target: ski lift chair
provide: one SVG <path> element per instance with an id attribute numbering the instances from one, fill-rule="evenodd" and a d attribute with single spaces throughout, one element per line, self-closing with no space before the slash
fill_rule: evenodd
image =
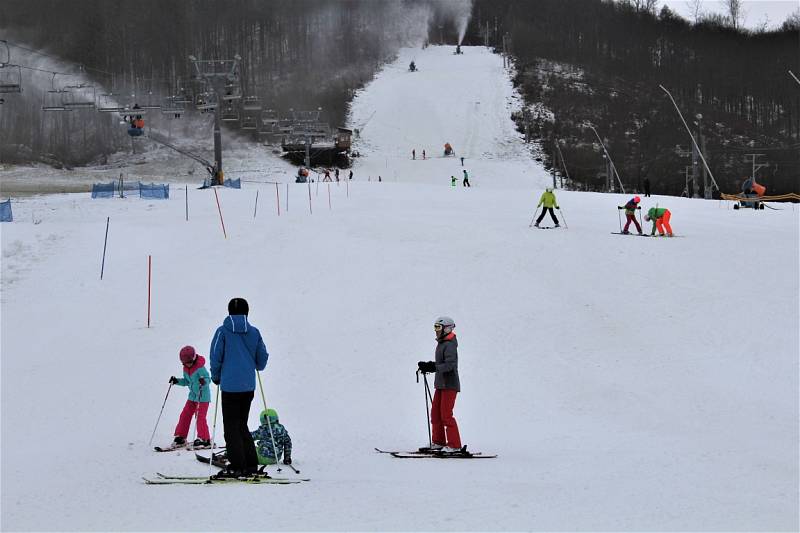
<path id="1" fill-rule="evenodd" d="M 196 95 L 195 100 L 195 106 L 197 110 L 202 111 L 211 111 L 215 109 L 218 105 L 218 98 L 217 94 L 213 91 L 206 91 L 200 93 Z"/>
<path id="2" fill-rule="evenodd" d="M 106 93 L 99 95 L 96 105 L 96 108 L 98 112 L 108 113 L 121 111 L 125 108 L 117 102 L 116 95 L 112 93 Z"/>
<path id="3" fill-rule="evenodd" d="M 260 119 L 261 112 L 260 109 L 256 111 L 252 110 L 245 110 L 243 113 L 241 122 L 240 126 L 242 130 L 249 130 L 247 131 L 257 130 Z"/>
<path id="4" fill-rule="evenodd" d="M 221 120 L 228 122 L 236 122 L 240 120 L 239 112 L 236 106 L 233 101 L 227 100 L 224 104 L 222 109 L 221 116 Z"/>
<path id="5" fill-rule="evenodd" d="M 69 85 L 65 87 L 66 91 L 63 93 L 62 100 L 64 107 L 71 110 L 76 109 L 94 109 L 96 102 L 96 92 L 94 86 L 79 84 L 77 85 Z"/>
<path id="6" fill-rule="evenodd" d="M 242 109 L 246 111 L 262 111 L 262 106 L 260 98 L 257 96 L 248 96 L 243 99 L 242 104 Z"/>
<path id="7" fill-rule="evenodd" d="M 21 72 L 21 67 L 7 64 L 0 64 L 0 93 L 22 93 Z"/>

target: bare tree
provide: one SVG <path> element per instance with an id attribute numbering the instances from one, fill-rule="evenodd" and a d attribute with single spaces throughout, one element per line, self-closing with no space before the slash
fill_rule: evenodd
<path id="1" fill-rule="evenodd" d="M 724 0 L 723 5 L 728 17 L 729 23 L 730 26 L 735 29 L 739 29 L 743 21 L 746 14 L 743 8 L 742 0 Z"/>
<path id="2" fill-rule="evenodd" d="M 692 17 L 694 24 L 697 24 L 700 20 L 702 16 L 703 12 L 702 6 L 703 2 L 702 0 L 690 0 L 686 2 L 686 4 Z"/>

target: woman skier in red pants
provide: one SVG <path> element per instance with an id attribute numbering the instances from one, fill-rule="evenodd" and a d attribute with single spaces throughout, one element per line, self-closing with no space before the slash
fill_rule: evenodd
<path id="1" fill-rule="evenodd" d="M 462 448 L 457 422 L 453 415 L 453 410 L 457 394 L 460 390 L 460 384 L 458 372 L 458 364 L 457 341 L 454 331 L 455 324 L 452 318 L 442 316 L 435 321 L 434 328 L 438 344 L 435 353 L 435 361 L 419 361 L 418 366 L 422 372 L 431 373 L 435 372 L 435 390 L 431 410 L 432 442 L 430 450 L 451 453 L 460 452 Z"/>

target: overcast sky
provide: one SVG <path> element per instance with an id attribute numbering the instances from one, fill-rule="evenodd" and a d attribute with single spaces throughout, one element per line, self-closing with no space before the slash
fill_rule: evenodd
<path id="1" fill-rule="evenodd" d="M 791 13 L 799 9 L 800 3 L 796 0 L 744 0 L 742 4 L 746 15 L 744 25 L 749 28 L 758 27 L 768 16 L 768 28 L 773 28 L 781 25 Z M 686 0 L 662 0 L 660 4 L 665 5 L 682 16 L 691 20 L 692 16 Z M 724 13 L 723 2 L 714 0 L 703 0 L 703 11 Z"/>

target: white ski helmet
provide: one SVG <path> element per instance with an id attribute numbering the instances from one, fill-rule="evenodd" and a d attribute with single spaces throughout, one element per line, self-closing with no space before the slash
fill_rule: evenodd
<path id="1" fill-rule="evenodd" d="M 445 316 L 441 316 L 435 320 L 434 326 L 441 326 L 442 328 L 443 334 L 448 334 L 452 331 L 455 326 L 455 324 L 452 318 Z"/>

